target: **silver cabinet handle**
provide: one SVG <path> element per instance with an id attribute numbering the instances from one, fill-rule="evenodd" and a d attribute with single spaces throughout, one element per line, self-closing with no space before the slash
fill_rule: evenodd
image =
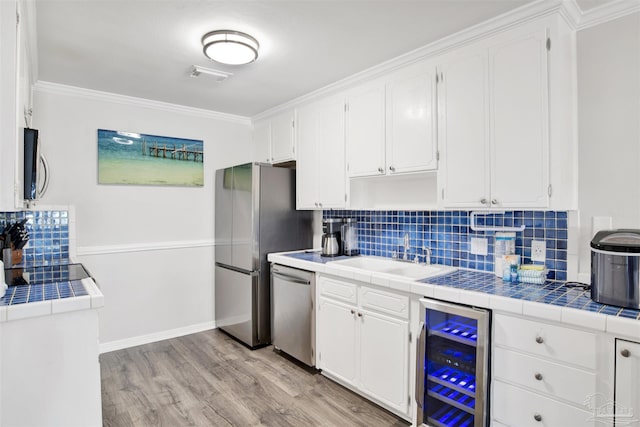
<path id="1" fill-rule="evenodd" d="M 318 207 L 318 203 L 316 202 L 315 201 L 315 206 Z"/>
<path id="2" fill-rule="evenodd" d="M 536 339 L 535 339 L 538 344 L 542 344 L 544 341 L 544 340 L 541 336 L 537 336 Z"/>
<path id="3" fill-rule="evenodd" d="M 392 173 L 393 172 L 396 170 L 394 166 L 390 166 L 389 169 Z"/>
<path id="4" fill-rule="evenodd" d="M 534 373 L 536 374 L 534 376 L 536 380 L 541 381 L 543 378 L 542 374 L 538 373 Z"/>
<path id="5" fill-rule="evenodd" d="M 630 356 L 631 354 L 631 353 L 628 349 L 624 349 L 622 350 L 621 350 L 620 354 L 624 357 L 626 358 Z"/>
<path id="6" fill-rule="evenodd" d="M 488 203 L 487 199 L 486 198 L 482 198 L 480 201 L 480 203 L 484 205 Z"/>
<path id="7" fill-rule="evenodd" d="M 497 199 L 492 199 L 491 202 L 491 204 L 495 205 L 499 204 L 498 203 Z"/>
<path id="8" fill-rule="evenodd" d="M 379 173 L 384 173 L 384 169 L 381 167 L 379 167 L 378 170 Z"/>
<path id="9" fill-rule="evenodd" d="M 322 203 L 320 201 L 318 204 L 319 207 L 322 207 Z"/>
<path id="10" fill-rule="evenodd" d="M 351 309 L 350 312 L 351 314 L 355 314 L 355 310 Z"/>
<path id="11" fill-rule="evenodd" d="M 534 416 L 534 420 L 538 422 L 542 421 L 542 416 L 539 414 L 535 414 Z"/>
<path id="12" fill-rule="evenodd" d="M 359 317 L 363 317 L 363 314 L 359 312 L 358 312 L 357 316 Z"/>

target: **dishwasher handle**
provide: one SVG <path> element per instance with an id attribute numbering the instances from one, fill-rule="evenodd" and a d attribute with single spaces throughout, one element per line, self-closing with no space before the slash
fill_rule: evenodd
<path id="1" fill-rule="evenodd" d="M 274 271 L 272 271 L 272 276 L 275 277 L 280 278 L 289 282 L 305 285 L 310 285 L 312 281 L 294 276 Z"/>

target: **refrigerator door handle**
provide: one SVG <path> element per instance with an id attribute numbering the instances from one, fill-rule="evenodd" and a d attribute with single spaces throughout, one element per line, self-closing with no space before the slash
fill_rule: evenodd
<path id="1" fill-rule="evenodd" d="M 420 321 L 419 332 L 419 337 L 417 341 L 416 356 L 415 398 L 417 404 L 420 409 L 423 409 L 424 391 L 425 368 L 424 363 L 425 355 L 426 333 L 425 323 Z"/>
<path id="2" fill-rule="evenodd" d="M 215 262 L 215 266 L 240 273 L 252 276 L 256 276 L 260 273 L 257 271 L 251 271 L 233 266 L 221 263 Z"/>

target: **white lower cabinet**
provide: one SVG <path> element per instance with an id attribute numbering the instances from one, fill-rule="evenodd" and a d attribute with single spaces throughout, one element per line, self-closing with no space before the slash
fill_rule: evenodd
<path id="1" fill-rule="evenodd" d="M 356 383 L 356 336 L 355 307 L 336 302 L 321 296 L 318 308 L 318 334 L 319 340 L 318 347 L 319 358 L 318 365 L 323 369 L 330 372 L 335 376 L 349 383 Z"/>
<path id="2" fill-rule="evenodd" d="M 506 425 L 516 427 L 584 427 L 596 425 L 593 413 L 566 404 L 549 397 L 527 391 L 519 387 L 514 386 L 495 380 L 493 384 L 493 417 Z"/>
<path id="3" fill-rule="evenodd" d="M 371 399 L 395 413 L 408 419 L 409 382 L 408 361 L 409 337 L 409 301 L 408 296 L 380 289 L 355 282 L 320 276 L 318 289 L 320 294 L 317 314 L 318 356 L 317 366 L 327 375 Z"/>
<path id="4" fill-rule="evenodd" d="M 615 426 L 629 426 L 636 427 L 640 426 L 640 343 L 620 339 L 616 339 L 615 374 Z"/>
<path id="5" fill-rule="evenodd" d="M 510 426 L 582 427 L 596 425 L 596 415 L 589 399 L 598 398 L 599 353 L 596 334 L 590 332 L 532 319 L 494 313 L 493 329 L 491 417 L 499 423 Z M 600 423 L 605 420 L 598 420 L 597 425 L 611 425 Z"/>

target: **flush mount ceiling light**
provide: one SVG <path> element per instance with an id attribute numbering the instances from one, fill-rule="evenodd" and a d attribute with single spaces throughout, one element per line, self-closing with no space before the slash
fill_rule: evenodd
<path id="1" fill-rule="evenodd" d="M 256 39 L 249 35 L 241 32 L 229 30 L 218 30 L 207 33 L 202 37 L 203 53 L 209 58 L 220 63 L 232 65 L 240 65 L 249 63 L 255 61 L 258 56 L 259 43 Z"/>

